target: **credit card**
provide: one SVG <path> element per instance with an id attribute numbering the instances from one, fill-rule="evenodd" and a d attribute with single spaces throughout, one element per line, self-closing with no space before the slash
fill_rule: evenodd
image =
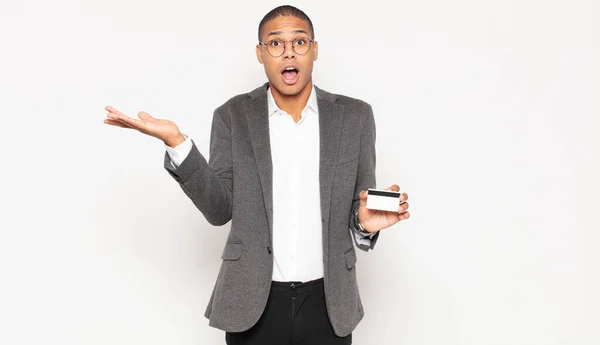
<path id="1" fill-rule="evenodd" d="M 368 193 L 366 205 L 368 209 L 380 210 L 394 212 L 398 212 L 399 210 L 401 192 L 397 192 L 393 191 L 376 189 L 368 189 Z"/>

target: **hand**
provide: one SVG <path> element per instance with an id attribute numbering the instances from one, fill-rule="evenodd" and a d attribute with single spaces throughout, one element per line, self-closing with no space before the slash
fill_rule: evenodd
<path id="1" fill-rule="evenodd" d="M 368 192 L 364 190 L 360 192 L 360 204 L 358 212 L 358 219 L 364 229 L 370 232 L 375 232 L 388 227 L 404 219 L 407 219 L 411 216 L 407 210 L 409 206 L 407 200 L 409 196 L 405 193 L 401 193 L 398 212 L 393 212 L 377 210 L 367 209 L 366 204 Z M 385 190 L 389 190 L 398 192 L 401 188 L 397 185 L 393 185 Z"/>
<path id="2" fill-rule="evenodd" d="M 140 132 L 157 138 L 161 140 L 166 144 L 172 147 L 174 147 L 185 141 L 185 137 L 181 133 L 176 124 L 171 121 L 162 119 L 156 119 L 149 114 L 142 111 L 137 114 L 140 120 L 129 117 L 117 110 L 109 106 L 104 107 L 108 112 L 107 117 L 104 121 L 104 123 L 109 125 L 138 130 Z"/>

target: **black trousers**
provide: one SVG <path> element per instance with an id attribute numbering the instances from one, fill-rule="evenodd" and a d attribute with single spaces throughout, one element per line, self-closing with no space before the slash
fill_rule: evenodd
<path id="1" fill-rule="evenodd" d="M 307 282 L 272 282 L 270 293 L 265 310 L 257 323 L 247 331 L 241 332 L 226 332 L 225 337 L 227 345 L 352 345 L 352 333 L 345 337 L 339 337 L 335 334 L 328 318 L 325 301 L 323 278 Z"/>

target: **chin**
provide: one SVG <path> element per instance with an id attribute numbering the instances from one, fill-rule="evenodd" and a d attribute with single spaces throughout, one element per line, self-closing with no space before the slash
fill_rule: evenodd
<path id="1" fill-rule="evenodd" d="M 283 85 L 285 86 L 281 89 L 279 89 L 280 93 L 281 93 L 287 96 L 293 96 L 298 94 L 301 92 L 302 88 L 297 85 L 291 85 L 293 86 L 287 85 Z"/>
<path id="2" fill-rule="evenodd" d="M 290 85 L 283 83 L 275 84 L 277 83 L 271 83 L 277 90 L 280 93 L 287 96 L 294 96 L 298 94 L 303 91 L 308 84 L 309 83 L 301 83 L 300 81 L 295 84 L 291 85 Z"/>

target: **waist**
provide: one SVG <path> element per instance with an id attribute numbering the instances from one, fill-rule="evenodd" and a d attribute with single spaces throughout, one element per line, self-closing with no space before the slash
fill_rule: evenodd
<path id="1" fill-rule="evenodd" d="M 291 290 L 289 289 L 300 290 L 318 288 L 322 288 L 324 285 L 324 278 L 321 278 L 313 280 L 304 282 L 296 281 L 288 281 L 284 282 L 280 281 L 271 281 L 271 288 L 275 290 Z"/>

